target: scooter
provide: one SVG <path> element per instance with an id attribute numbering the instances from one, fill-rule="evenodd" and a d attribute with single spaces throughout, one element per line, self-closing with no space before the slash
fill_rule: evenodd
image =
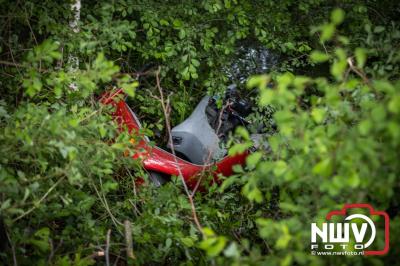
<path id="1" fill-rule="evenodd" d="M 252 150 L 257 149 L 260 145 L 260 137 L 258 133 L 251 136 L 255 145 L 250 149 L 242 153 L 231 156 L 226 156 L 227 150 L 220 144 L 227 140 L 229 134 L 239 125 L 246 126 L 247 122 L 245 117 L 252 111 L 250 103 L 239 97 L 235 86 L 231 84 L 228 88 L 225 96 L 223 109 L 217 107 L 217 97 L 204 96 L 189 117 L 171 130 L 172 140 L 167 145 L 168 150 L 152 145 L 148 137 L 141 133 L 142 126 L 136 114 L 127 104 L 123 90 L 119 89 L 113 92 L 105 94 L 100 101 L 104 104 L 115 106 L 113 116 L 117 121 L 121 130 L 126 129 L 138 139 L 135 143 L 135 152 L 132 158 L 141 160 L 143 167 L 149 174 L 150 179 L 156 186 L 160 186 L 169 180 L 171 176 L 182 176 L 188 188 L 193 189 L 197 188 L 205 172 L 211 173 L 215 182 L 219 182 L 219 175 L 228 176 L 232 175 L 234 165 L 244 165 L 246 158 Z"/>

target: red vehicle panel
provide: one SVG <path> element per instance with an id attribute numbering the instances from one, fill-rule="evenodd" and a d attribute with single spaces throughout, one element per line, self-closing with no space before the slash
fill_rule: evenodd
<path id="1" fill-rule="evenodd" d="M 136 147 L 137 151 L 132 157 L 135 159 L 141 158 L 143 166 L 146 170 L 166 174 L 170 176 L 179 176 L 179 169 L 188 187 L 192 189 L 196 186 L 198 179 L 204 171 L 213 171 L 214 180 L 218 181 L 217 175 L 219 174 L 226 176 L 232 175 L 232 167 L 237 164 L 244 164 L 248 153 L 238 154 L 234 156 L 228 156 L 219 161 L 218 162 L 206 165 L 198 165 L 194 164 L 175 156 L 171 153 L 164 150 L 158 147 L 150 145 L 149 141 L 145 136 L 141 136 L 139 142 Z M 130 133 L 133 134 L 139 135 L 141 127 L 137 117 L 124 100 L 115 96 L 123 94 L 122 90 L 120 88 L 118 91 L 104 96 L 101 101 L 105 104 L 112 104 L 116 108 L 114 116 L 120 126 L 120 130 L 127 128 Z"/>

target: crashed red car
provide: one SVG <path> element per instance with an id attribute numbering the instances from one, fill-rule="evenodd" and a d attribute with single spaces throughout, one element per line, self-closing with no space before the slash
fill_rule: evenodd
<path id="1" fill-rule="evenodd" d="M 219 147 L 220 140 L 225 137 L 220 132 L 216 133 L 216 121 L 217 117 L 219 121 L 218 129 L 223 128 L 231 130 L 237 126 L 246 123 L 244 116 L 249 113 L 247 103 L 240 99 L 234 99 L 224 113 L 218 112 L 214 100 L 208 96 L 204 97 L 197 106 L 189 118 L 171 130 L 172 140 L 173 143 L 167 143 L 170 149 L 172 145 L 176 155 L 159 147 L 151 145 L 148 137 L 141 134 L 141 124 L 137 116 L 124 99 L 124 93 L 120 89 L 102 96 L 102 103 L 113 105 L 115 109 L 113 116 L 117 120 L 121 130 L 126 129 L 132 134 L 139 137 L 135 147 L 134 159 L 140 159 L 144 169 L 148 171 L 151 180 L 157 185 L 161 185 L 168 180 L 168 177 L 181 175 L 190 189 L 194 188 L 205 171 L 211 171 L 216 182 L 219 175 L 230 176 L 233 172 L 232 167 L 238 164 L 243 165 L 247 156 L 250 151 L 232 156 L 227 156 L 227 151 Z M 221 121 L 226 124 L 221 127 Z"/>

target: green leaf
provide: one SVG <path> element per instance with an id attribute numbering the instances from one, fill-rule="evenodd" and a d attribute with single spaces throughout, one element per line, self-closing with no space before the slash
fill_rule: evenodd
<path id="1" fill-rule="evenodd" d="M 282 202 L 281 201 L 280 206 L 282 209 L 282 210 L 295 213 L 302 213 L 303 211 L 301 206 L 286 202 Z"/>
<path id="2" fill-rule="evenodd" d="M 177 19 L 176 18 L 173 22 L 173 24 L 175 28 L 179 28 L 182 27 L 183 24 L 181 20 Z"/>
<path id="3" fill-rule="evenodd" d="M 245 151 L 251 147 L 252 147 L 252 143 L 251 141 L 247 141 L 243 143 L 238 143 L 234 145 L 229 149 L 228 154 L 228 155 L 233 156 L 235 155 L 244 153 Z"/>
<path id="4" fill-rule="evenodd" d="M 290 234 L 289 235 L 289 230 L 287 226 L 288 225 L 282 225 L 281 232 L 282 230 L 282 232 L 277 240 L 275 245 L 277 249 L 285 249 L 287 248 L 289 243 L 292 238 Z"/>
<path id="5" fill-rule="evenodd" d="M 189 80 L 190 76 L 189 69 L 189 67 L 185 67 L 181 73 L 181 74 L 183 78 L 183 79 L 188 80 Z"/>
<path id="6" fill-rule="evenodd" d="M 240 251 L 239 251 L 236 243 L 234 242 L 233 242 L 224 250 L 224 254 L 226 257 L 235 258 L 239 258 L 240 256 Z"/>
<path id="7" fill-rule="evenodd" d="M 192 58 L 194 59 L 191 59 L 191 63 L 196 67 L 200 66 L 200 62 L 196 59 Z"/>
<path id="8" fill-rule="evenodd" d="M 332 75 L 338 80 L 342 80 L 343 79 L 343 75 L 346 69 L 347 65 L 347 63 L 345 59 L 341 59 L 339 60 L 335 60 L 333 64 L 332 65 L 330 70 Z"/>
<path id="9" fill-rule="evenodd" d="M 350 186 L 350 187 L 354 188 L 359 186 L 360 182 L 360 178 L 358 174 L 354 172 L 348 177 L 347 181 Z"/>
<path id="10" fill-rule="evenodd" d="M 262 153 L 260 152 L 255 152 L 251 154 L 246 158 L 247 167 L 248 165 L 249 169 L 251 169 L 255 168 L 255 167 L 262 157 Z"/>
<path id="11" fill-rule="evenodd" d="M 374 33 L 380 33 L 384 31 L 385 29 L 385 27 L 381 26 L 376 26 L 374 29 Z"/>
<path id="12" fill-rule="evenodd" d="M 185 237 L 180 239 L 183 244 L 188 247 L 192 247 L 194 246 L 194 242 L 192 238 L 188 237 Z"/>
<path id="13" fill-rule="evenodd" d="M 393 113 L 395 114 L 399 114 L 400 112 L 400 94 L 396 94 L 398 95 L 393 96 L 389 102 L 388 105 L 388 110 Z"/>
<path id="14" fill-rule="evenodd" d="M 315 122 L 319 124 L 319 123 L 323 122 L 326 112 L 327 111 L 321 108 L 313 108 L 311 112 L 311 115 Z"/>
<path id="15" fill-rule="evenodd" d="M 160 25 L 167 26 L 169 26 L 169 22 L 167 20 L 163 19 L 160 20 Z M 175 24 L 174 25 L 175 27 Z"/>
<path id="16" fill-rule="evenodd" d="M 244 173 L 243 167 L 239 164 L 235 164 L 237 165 L 233 165 L 232 169 L 234 172 L 235 173 Z"/>
<path id="17" fill-rule="evenodd" d="M 349 45 L 350 43 L 350 42 L 349 38 L 348 38 L 344 36 L 338 36 L 338 39 L 340 42 L 341 43 L 345 46 Z"/>
<path id="18" fill-rule="evenodd" d="M 182 28 L 179 32 L 179 37 L 180 39 L 184 39 L 186 36 L 186 31 L 183 29 Z"/>
<path id="19" fill-rule="evenodd" d="M 8 199 L 3 202 L 2 203 L 0 209 L 1 210 L 3 211 L 11 206 L 11 199 Z"/>
<path id="20" fill-rule="evenodd" d="M 172 240 L 169 238 L 167 238 L 165 242 L 165 248 L 168 249 L 170 248 L 172 244 Z"/>
<path id="21" fill-rule="evenodd" d="M 208 227 L 204 227 L 203 230 L 203 232 L 206 236 L 211 237 L 215 236 L 215 232 L 210 228 Z"/>
<path id="22" fill-rule="evenodd" d="M 344 19 L 345 14 L 343 10 L 339 8 L 338 8 L 334 10 L 333 10 L 331 14 L 331 20 L 333 24 L 337 25 L 341 23 Z"/>
<path id="23" fill-rule="evenodd" d="M 235 132 L 237 136 L 239 136 L 243 138 L 245 140 L 250 140 L 250 136 L 249 133 L 245 127 L 242 126 L 238 126 L 240 127 L 237 127 Z"/>
<path id="24" fill-rule="evenodd" d="M 268 75 L 253 75 L 255 76 L 251 76 L 247 81 L 247 88 L 254 88 L 256 87 L 261 88 L 265 88 L 270 80 L 270 76 Z"/>
<path id="25" fill-rule="evenodd" d="M 357 67 L 359 68 L 363 68 L 365 64 L 366 60 L 366 50 L 363 48 L 356 48 L 355 53 L 355 55 L 357 63 Z"/>
<path id="26" fill-rule="evenodd" d="M 260 106 L 265 106 L 272 103 L 274 99 L 275 95 L 274 91 L 271 89 L 267 88 L 263 88 L 262 90 L 261 88 L 260 98 L 259 102 Z"/>
<path id="27" fill-rule="evenodd" d="M 250 192 L 246 194 L 247 198 L 251 201 L 254 201 L 258 203 L 261 203 L 263 200 L 263 196 L 260 190 L 256 187 L 255 187 L 249 191 Z"/>
<path id="28" fill-rule="evenodd" d="M 185 55 L 181 57 L 181 61 L 184 63 L 186 63 L 188 59 L 188 54 Z"/>
<path id="29" fill-rule="evenodd" d="M 277 160 L 274 164 L 273 173 L 274 171 L 275 176 L 280 177 L 278 176 L 282 176 L 285 173 L 287 169 L 287 165 L 285 161 L 279 160 L 278 162 Z"/>
<path id="30" fill-rule="evenodd" d="M 199 247 L 204 250 L 205 250 L 208 256 L 213 257 L 217 256 L 222 252 L 225 247 L 227 241 L 225 237 L 219 236 L 213 236 L 215 237 L 211 237 L 204 240 L 199 244 Z"/>
<path id="31" fill-rule="evenodd" d="M 122 88 L 123 90 L 128 96 L 133 97 L 134 97 L 135 93 L 135 89 L 134 88 L 136 87 L 132 86 L 125 86 L 128 84 L 124 84 L 126 85 Z"/>
<path id="32" fill-rule="evenodd" d="M 326 158 L 318 163 L 313 167 L 312 172 L 315 174 L 320 175 L 324 177 L 327 177 L 331 175 L 333 170 L 333 166 L 330 158 Z"/>
<path id="33" fill-rule="evenodd" d="M 374 85 L 379 91 L 387 93 L 393 93 L 395 90 L 395 88 L 389 81 L 385 80 L 375 80 L 374 83 Z"/>
<path id="34" fill-rule="evenodd" d="M 371 116 L 372 120 L 376 123 L 382 123 L 384 120 L 386 116 L 386 112 L 385 108 L 381 105 L 377 105 L 371 112 Z"/>
<path id="35" fill-rule="evenodd" d="M 330 59 L 330 55 L 322 52 L 320 51 L 314 51 L 310 54 L 310 58 L 313 62 L 318 63 L 324 62 Z"/>
<path id="36" fill-rule="evenodd" d="M 33 238 L 32 238 L 27 241 L 37 247 L 40 251 L 44 253 L 48 251 L 50 249 L 50 245 L 49 240 L 50 232 L 49 228 L 45 227 L 46 228 L 42 228 L 35 232 Z"/>
<path id="37" fill-rule="evenodd" d="M 326 24 L 322 26 L 322 31 L 320 39 L 321 39 L 321 42 L 324 42 L 332 39 L 333 36 L 335 31 L 335 25 L 333 24 Z"/>
<path id="38" fill-rule="evenodd" d="M 368 135 L 373 126 L 372 121 L 368 119 L 369 120 L 364 120 L 359 123 L 358 128 L 359 131 L 361 135 L 366 136 Z"/>

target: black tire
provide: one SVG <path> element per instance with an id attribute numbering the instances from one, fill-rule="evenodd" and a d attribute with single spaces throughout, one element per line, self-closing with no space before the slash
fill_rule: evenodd
<path id="1" fill-rule="evenodd" d="M 164 174 L 157 172 L 153 171 L 149 171 L 149 178 L 152 183 L 157 187 L 160 187 L 165 184 L 169 180 L 167 176 Z"/>

